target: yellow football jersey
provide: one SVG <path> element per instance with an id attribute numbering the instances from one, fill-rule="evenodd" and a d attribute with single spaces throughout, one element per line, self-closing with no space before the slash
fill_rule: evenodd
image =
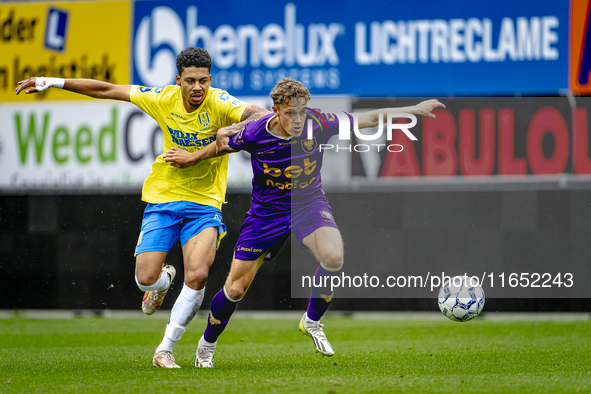
<path id="1" fill-rule="evenodd" d="M 247 104 L 231 96 L 225 91 L 210 87 L 204 101 L 196 111 L 188 114 L 183 107 L 180 86 L 169 86 L 162 88 L 152 88 L 133 85 L 131 91 L 131 101 L 157 121 L 163 132 L 163 153 L 169 150 L 174 146 L 192 152 L 200 149 L 215 141 L 218 129 L 239 122 Z M 189 201 L 220 208 L 225 199 L 227 180 L 228 155 L 204 160 L 185 168 L 175 168 L 165 161 L 162 154 L 157 157 L 152 167 L 152 171 L 144 182 L 141 200 L 151 203 L 163 203 L 177 201 Z"/>

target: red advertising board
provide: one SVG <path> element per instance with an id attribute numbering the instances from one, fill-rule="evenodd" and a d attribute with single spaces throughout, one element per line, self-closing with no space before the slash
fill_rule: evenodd
<path id="1" fill-rule="evenodd" d="M 384 177 L 430 176 L 492 176 L 547 175 L 564 173 L 591 174 L 591 163 L 589 141 L 589 117 L 591 110 L 591 100 L 584 98 L 578 99 L 576 108 L 572 108 L 567 98 L 472 98 L 440 99 L 448 108 L 435 110 L 436 119 L 422 119 L 412 130 L 419 140 L 412 142 L 399 129 L 394 132 L 389 143 L 402 145 L 404 149 L 397 151 L 382 150 L 379 176 Z M 353 175 L 363 175 L 363 166 L 358 165 Z M 402 101 L 395 106 L 404 106 L 408 102 Z M 358 157 L 366 153 L 357 153 Z"/>

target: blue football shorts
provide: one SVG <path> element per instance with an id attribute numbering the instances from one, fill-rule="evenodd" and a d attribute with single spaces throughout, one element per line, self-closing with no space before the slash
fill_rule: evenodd
<path id="1" fill-rule="evenodd" d="M 192 202 L 179 201 L 167 203 L 148 204 L 144 212 L 141 230 L 135 250 L 135 256 L 143 252 L 156 251 L 169 252 L 179 238 L 182 246 L 191 238 L 207 228 L 216 226 L 218 233 L 218 247 L 221 240 L 226 234 L 227 230 L 222 221 L 221 209 Z"/>

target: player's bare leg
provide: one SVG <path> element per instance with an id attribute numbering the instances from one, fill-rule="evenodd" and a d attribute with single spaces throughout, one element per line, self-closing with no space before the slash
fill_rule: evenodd
<path id="1" fill-rule="evenodd" d="M 138 254 L 136 258 L 136 283 L 141 290 L 145 291 L 142 303 L 142 309 L 145 314 L 150 315 L 156 312 L 162 304 L 164 298 L 168 291 L 176 273 L 174 267 L 170 266 L 163 266 L 167 256 L 167 252 L 159 251 L 151 251 Z"/>
<path id="2" fill-rule="evenodd" d="M 213 360 L 217 339 L 225 328 L 236 307 L 237 302 L 241 300 L 250 286 L 258 269 L 266 256 L 262 255 L 256 260 L 249 261 L 234 259 L 224 288 L 217 293 L 212 301 L 211 307 L 208 319 L 207 327 L 204 334 L 200 339 L 196 354 L 195 367 L 214 368 Z"/>
<path id="3" fill-rule="evenodd" d="M 234 300 L 239 300 L 243 298 L 255 277 L 257 271 L 264 259 L 264 254 L 259 259 L 251 261 L 247 261 L 236 259 L 233 260 L 230 272 L 226 281 L 224 288 L 227 296 Z"/>
<path id="4" fill-rule="evenodd" d="M 163 266 L 167 256 L 167 252 L 159 251 L 151 251 L 138 254 L 136 258 L 136 281 L 139 288 L 145 291 L 144 297 L 142 303 L 142 309 L 146 314 L 151 315 L 159 309 L 165 296 L 170 288 L 176 272 L 173 266 Z M 175 362 L 171 352 L 158 352 L 157 350 L 153 358 L 153 365 L 157 367 L 170 368 L 180 368 Z"/>
<path id="5" fill-rule="evenodd" d="M 205 229 L 195 236 L 189 239 L 185 244 L 182 249 L 184 264 L 185 285 L 194 290 L 201 290 L 205 288 L 210 268 L 214 261 L 218 239 L 218 232 L 216 227 L 210 227 Z"/>
<path id="6" fill-rule="evenodd" d="M 334 355 L 334 351 L 323 330 L 322 326 L 319 322 L 321 318 L 329 307 L 333 294 L 330 288 L 330 276 L 341 270 L 343 263 L 343 247 L 341 235 L 337 228 L 330 227 L 321 227 L 303 239 L 303 244 L 311 250 L 320 264 L 315 275 L 315 279 L 316 283 L 322 282 L 323 284 L 312 289 L 312 293 L 307 311 L 300 320 L 299 329 L 312 339 L 316 350 L 322 354 L 328 356 Z"/>
<path id="7" fill-rule="evenodd" d="M 303 244 L 312 251 L 315 257 L 326 269 L 333 270 L 340 270 L 343 265 L 343 244 L 341 235 L 338 229 L 331 227 L 320 227 L 303 239 Z"/>
<path id="8" fill-rule="evenodd" d="M 173 348 L 181 338 L 187 327 L 198 311 L 203 300 L 206 283 L 209 271 L 215 257 L 218 235 L 217 228 L 211 227 L 205 229 L 187 241 L 183 247 L 184 271 L 185 279 L 183 287 L 172 309 L 163 340 L 156 350 L 153 362 L 156 367 L 173 368 L 179 367 L 174 362 L 170 363 Z M 159 359 L 169 362 L 159 363 Z"/>

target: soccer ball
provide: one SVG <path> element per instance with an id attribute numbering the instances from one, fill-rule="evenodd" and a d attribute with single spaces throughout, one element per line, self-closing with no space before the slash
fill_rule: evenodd
<path id="1" fill-rule="evenodd" d="M 438 296 L 438 304 L 441 311 L 446 317 L 453 321 L 459 322 L 463 322 L 471 320 L 479 314 L 480 314 L 483 308 L 485 300 L 484 291 L 477 283 L 477 277 L 473 277 L 472 282 L 470 277 L 466 276 L 456 276 L 446 280 L 440 290 Z M 477 284 L 477 286 L 472 285 Z"/>

